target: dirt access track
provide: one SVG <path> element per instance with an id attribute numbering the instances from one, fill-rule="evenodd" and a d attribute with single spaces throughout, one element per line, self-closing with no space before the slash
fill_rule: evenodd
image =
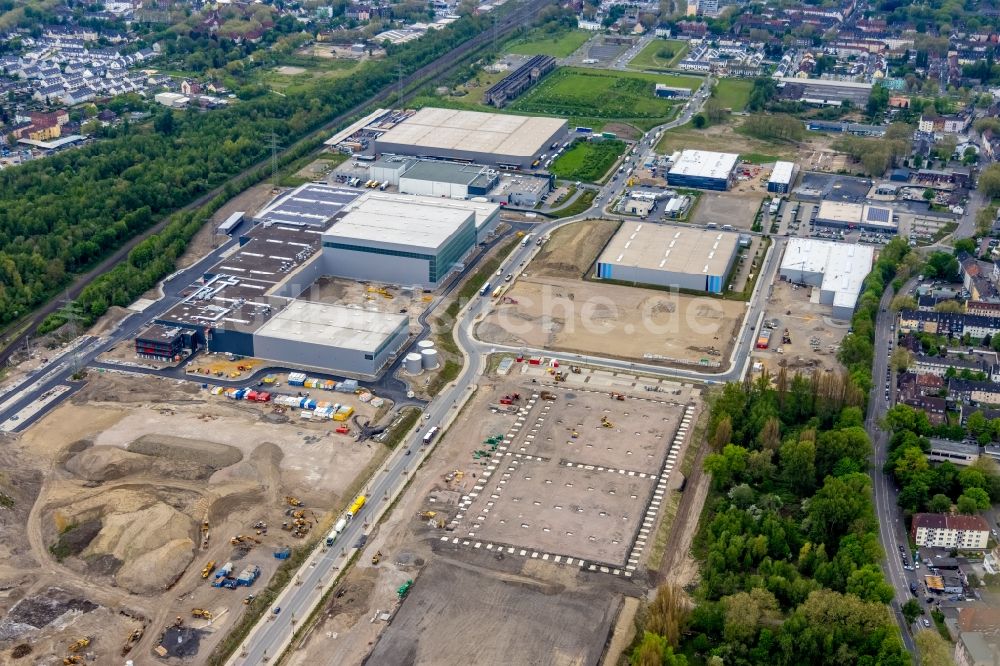
<path id="1" fill-rule="evenodd" d="M 92 376 L 84 388 L 21 435 L 8 437 L 0 449 L 6 476 L 0 478 L 0 491 L 15 501 L 12 511 L 0 511 L 0 541 L 7 556 L 0 569 L 0 664 L 34 664 L 43 656 L 64 657 L 72 641 L 89 636 L 92 643 L 81 653 L 88 664 L 122 663 L 125 640 L 136 629 L 143 633 L 127 653 L 137 663 L 202 664 L 218 641 L 251 605 L 242 603 L 248 594 L 259 593 L 280 565 L 272 553 L 322 533 L 384 456 L 386 448 L 332 433 L 335 422 L 309 423 L 265 405 L 236 402 L 208 394 L 195 383 L 114 373 Z M 234 577 L 251 564 L 261 568 L 255 585 L 235 590 L 212 588 L 201 571 L 211 561 L 216 568 L 232 561 Z M 301 509 L 304 538 L 282 528 Z M 374 408 L 344 394 L 363 418 L 369 418 Z M 192 608 L 207 609 L 212 619 L 193 619 Z M 161 642 L 169 650 L 166 662 L 152 652 Z M 305 505 L 296 510 L 289 506 L 288 495 Z M 180 628 L 168 628 L 178 616 L 183 621 Z M 207 542 L 200 527 L 208 520 Z M 24 662 L 13 659 L 28 650 Z"/>

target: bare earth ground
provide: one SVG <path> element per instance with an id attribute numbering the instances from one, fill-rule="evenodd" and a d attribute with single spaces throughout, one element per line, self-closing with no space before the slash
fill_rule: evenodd
<path id="1" fill-rule="evenodd" d="M 816 291 L 807 287 L 794 288 L 792 284 L 778 280 L 773 284 L 765 314 L 767 320 L 775 319 L 779 323 L 773 333 L 769 350 L 754 350 L 753 359 L 760 362 L 773 374 L 782 366 L 791 371 L 811 372 L 817 370 L 826 372 L 839 371 L 842 367 L 836 357 L 837 350 L 850 325 L 849 322 L 837 322 L 830 317 L 830 307 L 811 302 L 811 292 Z M 781 334 L 785 328 L 789 329 L 792 342 L 788 344 L 781 343 Z M 818 343 L 819 351 L 813 351 L 812 338 Z"/>
<path id="2" fill-rule="evenodd" d="M 302 543 L 280 527 L 287 520 L 286 494 L 304 501 L 304 517 L 314 533 L 330 522 L 365 469 L 384 457 L 385 447 L 357 443 L 331 432 L 332 424 L 299 423 L 260 407 L 209 396 L 190 383 L 106 374 L 93 376 L 86 387 L 22 435 L 8 438 L 0 451 L 0 491 L 14 500 L 13 511 L 0 511 L 0 618 L 0 663 L 11 663 L 10 650 L 25 643 L 33 652 L 27 663 L 42 655 L 63 655 L 70 642 L 84 635 L 93 637 L 87 663 L 118 663 L 127 634 L 140 627 L 145 635 L 128 655 L 138 663 L 162 663 L 150 654 L 175 616 L 183 617 L 182 643 L 178 644 L 173 633 L 166 639 L 175 663 L 198 664 L 247 607 L 241 602 L 248 591 L 213 590 L 200 574 L 204 563 L 232 561 L 237 573 L 250 563 L 262 570 L 257 592 L 279 566 L 272 550 Z M 191 619 L 190 609 L 207 608 L 215 617 L 212 621 Z M 231 535 L 250 535 L 261 543 L 230 544 Z M 209 520 L 207 549 L 200 548 L 202 519 Z M 359 403 L 355 406 L 366 419 L 373 408 Z M 268 524 L 262 534 L 253 528 L 258 520 Z M 60 561 L 50 547 L 58 543 Z"/>
<path id="3" fill-rule="evenodd" d="M 632 613 L 645 593 L 646 577 L 642 573 L 631 579 L 587 572 L 576 567 L 450 543 L 461 532 L 445 529 L 458 512 L 459 498 L 472 492 L 485 467 L 472 454 L 486 437 L 509 428 L 513 418 L 490 408 L 499 398 L 522 386 L 552 381 L 544 367 L 515 364 L 509 376 L 487 375 L 480 380 L 476 393 L 451 429 L 447 431 L 387 521 L 379 527 L 342 585 L 343 597 L 332 596 L 322 618 L 288 662 L 296 665 L 361 663 L 379 641 L 366 664 L 418 663 L 423 664 L 597 664 L 616 616 L 627 634 L 615 641 L 628 644 Z M 575 418 L 600 420 L 594 406 L 606 405 L 621 423 L 600 433 L 623 439 L 615 447 L 621 459 L 641 458 L 645 446 L 657 447 L 656 432 L 647 433 L 629 457 L 631 430 L 645 430 L 642 405 L 656 405 L 639 401 L 612 401 L 606 392 L 614 390 L 681 402 L 697 399 L 691 388 L 681 384 L 586 368 L 567 377 L 565 389 L 588 398 L 572 407 L 561 396 L 556 408 L 565 411 L 546 419 L 553 432 Z M 397 606 L 395 590 L 409 578 L 416 581 L 411 594 L 380 639 L 386 623 L 374 619 L 380 611 L 392 612 Z M 554 437 L 550 443 L 540 432 L 534 435 L 539 447 L 554 447 L 551 452 L 537 451 L 558 461 L 564 442 Z M 567 489 L 554 483 L 541 485 L 548 495 L 537 498 L 545 504 L 569 504 L 558 497 Z M 584 435 L 572 455 L 610 455 L 606 447 L 586 446 L 594 440 Z M 585 615 L 579 603 L 579 593 L 598 595 Z M 377 550 L 384 556 L 376 568 L 369 560 Z M 428 578 L 424 568 L 444 572 Z M 619 614 L 616 600 L 628 596 Z M 425 511 L 435 512 L 430 519 L 417 515 Z M 656 387 L 659 393 L 646 392 L 645 386 Z M 520 442 L 510 452 L 520 454 Z M 533 503 L 521 510 L 535 511 Z M 598 392 L 584 394 L 584 387 Z M 510 511 L 518 504 L 507 502 Z"/>
<path id="4" fill-rule="evenodd" d="M 525 272 L 537 277 L 574 278 L 583 278 L 597 256 L 620 226 L 620 221 L 604 220 L 588 220 L 566 225 L 556 230 L 528 266 Z"/>
<path id="5" fill-rule="evenodd" d="M 755 216 L 760 206 L 763 196 L 759 194 L 739 194 L 731 192 L 722 193 L 714 192 L 703 192 L 692 217 L 692 223 L 700 225 L 714 223 L 720 226 L 727 224 L 732 225 L 736 230 L 747 231 L 751 229 Z"/>
<path id="6" fill-rule="evenodd" d="M 477 329 L 477 336 L 487 342 L 642 360 L 659 361 L 689 363 L 697 363 L 703 358 L 718 362 L 730 353 L 733 340 L 745 311 L 745 303 L 679 294 L 665 291 L 574 280 L 536 277 L 532 274 L 529 278 L 520 278 L 506 294 L 517 303 L 498 303 Z"/>

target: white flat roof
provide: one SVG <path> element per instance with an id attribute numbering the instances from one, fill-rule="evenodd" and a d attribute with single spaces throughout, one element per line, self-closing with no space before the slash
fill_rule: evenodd
<path id="1" fill-rule="evenodd" d="M 601 263 L 678 273 L 693 274 L 722 275 L 727 269 L 730 261 L 737 248 L 739 234 L 727 232 L 628 221 L 623 224 L 608 244 L 598 260 Z"/>
<path id="2" fill-rule="evenodd" d="M 669 170 L 669 174 L 676 175 L 722 179 L 728 179 L 738 160 L 738 154 L 696 150 L 683 150 L 680 156 Z"/>
<path id="3" fill-rule="evenodd" d="M 409 247 L 435 252 L 449 240 L 464 223 L 475 216 L 477 210 L 466 202 L 423 196 L 374 193 L 368 193 L 347 207 L 347 213 L 324 232 L 324 239 Z"/>
<path id="4" fill-rule="evenodd" d="M 871 270 L 874 258 L 874 248 L 868 245 L 854 244 L 803 238 L 791 238 L 787 244 L 779 272 L 799 271 L 823 274 L 820 290 L 834 293 L 833 305 L 837 307 L 854 307 L 860 293 L 863 281 Z"/>
<path id="5" fill-rule="evenodd" d="M 843 223 L 858 224 L 862 220 L 863 205 L 856 203 L 832 201 L 821 201 L 817 214 L 818 219 L 835 221 Z"/>
<path id="6" fill-rule="evenodd" d="M 407 145 L 419 148 L 480 152 L 526 157 L 534 155 L 544 149 L 552 136 L 565 126 L 566 121 L 560 119 L 489 113 L 425 107 L 381 136 L 377 141 L 389 144 Z"/>
<path id="7" fill-rule="evenodd" d="M 783 161 L 778 161 L 773 168 L 769 182 L 776 183 L 783 183 L 790 184 L 792 177 L 795 165 L 793 162 Z"/>
<path id="8" fill-rule="evenodd" d="M 286 340 L 291 344 L 302 342 L 374 353 L 407 319 L 406 315 L 365 310 L 337 305 L 300 300 L 294 300 L 257 331 L 254 335 Z"/>

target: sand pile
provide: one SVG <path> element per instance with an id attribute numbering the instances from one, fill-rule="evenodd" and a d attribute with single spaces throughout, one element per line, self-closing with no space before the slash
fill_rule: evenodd
<path id="1" fill-rule="evenodd" d="M 94 446 L 75 455 L 66 462 L 66 469 L 75 475 L 89 481 L 107 481 L 121 478 L 128 475 L 147 471 L 150 467 L 152 462 L 148 456 L 137 454 L 113 446 Z"/>
<path id="2" fill-rule="evenodd" d="M 100 520 L 108 513 L 112 512 L 128 513 L 138 511 L 156 502 L 156 498 L 146 493 L 122 488 L 118 488 L 110 491 L 97 494 L 56 509 L 53 514 L 56 530 L 61 532 L 71 525 L 84 523 L 93 520 Z"/>
<path id="3" fill-rule="evenodd" d="M 119 585 L 135 593 L 149 593 L 165 589 L 175 582 L 192 561 L 194 556 L 194 542 L 188 537 L 168 541 L 161 546 L 126 562 L 118 572 L 116 578 Z"/>
<path id="4" fill-rule="evenodd" d="M 216 469 L 220 469 L 240 462 L 243 457 L 242 452 L 236 447 L 215 442 L 156 434 L 147 434 L 131 442 L 127 448 L 131 452 L 175 460 L 195 463 Z"/>

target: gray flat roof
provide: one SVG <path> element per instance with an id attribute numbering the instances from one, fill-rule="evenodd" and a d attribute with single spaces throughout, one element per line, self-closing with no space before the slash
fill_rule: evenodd
<path id="1" fill-rule="evenodd" d="M 320 183 L 308 183 L 277 197 L 254 217 L 260 221 L 280 222 L 299 225 L 324 226 L 349 203 L 359 197 L 363 191 L 344 187 L 327 185 Z"/>
<path id="2" fill-rule="evenodd" d="M 300 342 L 350 349 L 362 352 L 373 353 L 408 320 L 407 316 L 302 300 L 295 300 L 258 329 L 255 335 L 286 340 L 291 343 Z"/>
<path id="3" fill-rule="evenodd" d="M 434 252 L 448 241 L 465 222 L 475 216 L 475 210 L 463 202 L 424 196 L 388 194 L 370 192 L 350 206 L 347 213 L 324 233 L 324 240 L 350 241 L 381 246 L 389 245 L 413 248 Z"/>
<path id="4" fill-rule="evenodd" d="M 463 185 L 469 185 L 489 169 L 482 165 L 423 160 L 418 162 L 404 172 L 400 179 L 413 179 L 451 183 Z"/>
<path id="5" fill-rule="evenodd" d="M 565 125 L 566 121 L 560 119 L 467 111 L 429 107 L 425 107 L 387 132 L 377 140 L 381 143 L 413 146 L 415 148 L 438 149 L 529 157 L 544 149 L 547 141 Z"/>
<path id="6" fill-rule="evenodd" d="M 601 254 L 599 262 L 617 265 L 689 274 L 719 275 L 726 271 L 738 244 L 738 234 L 713 230 L 692 229 L 641 222 L 628 221 L 623 224 Z"/>
<path id="7" fill-rule="evenodd" d="M 738 154 L 696 150 L 683 150 L 680 157 L 669 170 L 669 175 L 676 175 L 719 179 L 724 180 L 729 178 L 738 160 Z"/>

